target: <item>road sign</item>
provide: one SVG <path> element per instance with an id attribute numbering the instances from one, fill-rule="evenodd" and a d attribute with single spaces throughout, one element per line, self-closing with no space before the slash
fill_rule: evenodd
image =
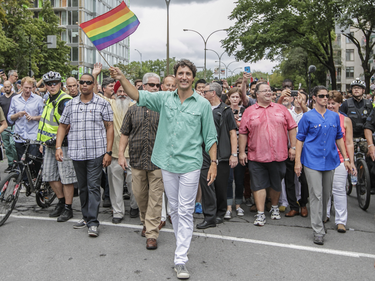
<path id="1" fill-rule="evenodd" d="M 47 35 L 47 48 L 48 48 L 51 49 L 49 48 L 55 49 L 56 47 L 56 35 Z"/>

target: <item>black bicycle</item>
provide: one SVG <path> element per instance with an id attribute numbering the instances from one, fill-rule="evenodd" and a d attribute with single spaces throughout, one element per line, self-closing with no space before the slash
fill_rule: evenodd
<path id="1" fill-rule="evenodd" d="M 22 168 L 20 171 L 16 168 L 9 172 L 9 173 L 0 183 L 0 227 L 4 224 L 12 212 L 18 199 L 21 188 L 22 187 L 26 189 L 26 196 L 30 196 L 34 191 L 37 205 L 42 208 L 46 208 L 50 206 L 56 197 L 56 195 L 50 186 L 49 183 L 42 180 L 43 162 L 43 158 L 32 155 L 28 152 L 31 144 L 36 144 L 40 145 L 43 142 L 25 139 L 19 135 L 8 130 L 4 130 L 13 135 L 15 139 L 25 141 L 25 151 L 21 158 L 22 160 L 14 163 L 21 164 Z M 33 171 L 30 167 L 34 164 L 34 161 L 41 163 L 41 167 L 39 170 L 37 175 L 35 176 Z M 25 172 L 28 180 L 28 184 L 25 184 L 23 177 Z M 28 157 L 32 161 L 27 161 Z"/>
<path id="2" fill-rule="evenodd" d="M 357 198 L 359 205 L 361 209 L 365 210 L 369 207 L 371 195 L 371 183 L 369 170 L 365 158 L 366 156 L 364 152 L 361 151 L 360 146 L 360 142 L 366 142 L 366 139 L 360 138 L 353 138 L 354 146 L 354 153 L 355 165 L 357 169 L 357 183 L 352 183 L 350 174 L 348 174 L 346 186 L 346 191 L 347 195 L 350 195 L 352 191 L 352 187 L 355 186 L 356 188 Z"/>

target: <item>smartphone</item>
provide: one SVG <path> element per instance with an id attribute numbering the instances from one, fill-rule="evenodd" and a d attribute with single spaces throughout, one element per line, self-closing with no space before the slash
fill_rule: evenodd
<path id="1" fill-rule="evenodd" d="M 248 73 L 252 73 L 251 72 L 250 66 L 246 66 L 245 68 L 244 66 L 244 72 Z"/>
<path id="2" fill-rule="evenodd" d="M 4 72 L 4 70 L 2 69 L 0 69 L 0 74 L 3 74 Z"/>
<path id="3" fill-rule="evenodd" d="M 298 91 L 296 90 L 291 90 L 291 96 L 298 96 Z"/>

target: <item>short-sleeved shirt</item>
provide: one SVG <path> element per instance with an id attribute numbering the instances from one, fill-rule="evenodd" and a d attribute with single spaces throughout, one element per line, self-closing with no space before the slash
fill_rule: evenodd
<path id="1" fill-rule="evenodd" d="M 158 92 L 152 93 L 145 91 L 139 91 L 139 106 L 145 106 L 150 109 L 160 113 L 160 117 L 157 135 L 151 159 L 154 164 L 163 169 L 173 173 L 186 173 L 201 169 L 203 160 L 202 153 L 202 143 L 204 142 L 207 153 L 213 144 L 217 141 L 215 127 L 210 103 L 194 90 L 193 95 L 186 99 L 182 104 L 176 89 L 174 92 Z"/>
<path id="2" fill-rule="evenodd" d="M 7 98 L 5 94 L 1 96 L 0 97 L 0 106 L 2 109 L 5 116 L 7 116 L 9 111 L 9 109 L 11 102 L 12 98 L 18 94 L 15 93 L 13 93 L 8 97 Z M 9 126 L 9 122 L 7 120 L 7 122 Z"/>
<path id="3" fill-rule="evenodd" d="M 130 163 L 133 168 L 141 170 L 155 170 L 159 168 L 151 162 L 151 158 L 158 128 L 159 118 L 159 113 L 151 110 L 145 107 L 133 106 L 128 109 L 123 122 L 122 126 L 120 130 L 122 134 L 129 136 L 129 151 Z"/>
<path id="4" fill-rule="evenodd" d="M 285 161 L 288 157 L 288 131 L 297 127 L 297 125 L 286 107 L 282 105 L 273 103 L 272 102 L 266 107 L 261 107 L 258 103 L 246 109 L 242 117 L 239 133 L 242 134 L 247 135 L 248 155 L 248 159 L 251 161 L 266 163 L 277 161 L 276 162 Z"/>
<path id="5" fill-rule="evenodd" d="M 21 111 L 25 111 L 31 116 L 40 116 L 43 111 L 44 105 L 43 101 L 41 97 L 35 94 L 31 93 L 30 97 L 26 101 L 21 94 L 14 96 L 11 101 L 7 118 L 8 124 L 13 125 L 14 123 L 14 132 L 18 134 L 22 137 L 26 139 L 36 140 L 38 131 L 39 120 L 28 121 L 24 115 L 13 122 L 10 117 L 15 114 Z M 15 139 L 15 141 L 20 143 L 25 141 Z"/>
<path id="6" fill-rule="evenodd" d="M 308 168 L 319 171 L 326 171 L 333 170 L 340 165 L 340 160 L 336 145 L 336 140 L 341 139 L 343 135 L 340 124 L 340 118 L 338 114 L 329 110 L 324 113 L 324 117 L 314 109 L 304 113 L 298 125 L 298 130 L 297 139 L 304 143 L 301 156 L 301 163 Z"/>
<path id="7" fill-rule="evenodd" d="M 107 147 L 106 129 L 103 121 L 113 121 L 113 112 L 110 104 L 105 100 L 94 94 L 92 99 L 87 103 L 83 103 L 79 96 L 70 100 L 67 104 L 60 119 L 60 123 L 68 125 L 71 125 L 68 137 L 68 147 L 69 157 L 73 160 L 79 161 L 95 159 L 105 154 Z"/>

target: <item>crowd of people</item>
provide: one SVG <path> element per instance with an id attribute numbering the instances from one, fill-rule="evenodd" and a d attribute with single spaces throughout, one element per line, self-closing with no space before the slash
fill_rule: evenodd
<path id="1" fill-rule="evenodd" d="M 157 249 L 159 232 L 168 219 L 173 227 L 176 240 L 174 263 L 178 278 L 185 279 L 191 276 L 185 266 L 194 228 L 193 212 L 203 213 L 203 221 L 196 223 L 196 229 L 206 229 L 230 220 L 235 214 L 240 217 L 246 213 L 245 204 L 255 214 L 254 226 L 265 226 L 268 211 L 271 220 L 280 220 L 284 211 L 285 217 L 310 216 L 314 244 L 324 245 L 325 224 L 330 218 L 331 199 L 333 195 L 336 228 L 339 233 L 345 233 L 348 216 L 345 187 L 348 173 L 356 175 L 353 138 L 367 138 L 360 146 L 368 155 L 369 167 L 375 159 L 375 148 L 372 135 L 375 130 L 375 118 L 372 102 L 364 98 L 366 84 L 358 78 L 351 83 L 351 98 L 322 86 L 315 86 L 310 97 L 305 89 L 294 90 L 293 80 L 285 79 L 281 89 L 273 89 L 265 80 L 252 81 L 251 73 L 245 73 L 231 88 L 225 80 L 208 82 L 201 78 L 194 83 L 197 70 L 194 64 L 188 60 L 180 60 L 174 67 L 174 74 L 161 79 L 156 73 L 148 73 L 141 79 L 130 83 L 118 67 L 110 67 L 111 76 L 104 79 L 100 86 L 97 81 L 103 66 L 97 62 L 92 72 L 83 74 L 79 80 L 69 76 L 63 84 L 61 74 L 52 71 L 43 75 L 40 81 L 27 77 L 19 78 L 16 70 L 0 73 L 3 82 L 0 99 L 0 131 L 8 162 L 7 172 L 11 171 L 25 150 L 24 142 L 13 138 L 5 129 L 11 130 L 24 138 L 41 141 L 43 145 L 32 145 L 29 152 L 44 159 L 43 180 L 49 182 L 59 201 L 49 216 L 57 218 L 57 222 L 65 222 L 73 217 L 72 203 L 75 194 L 79 194 L 82 218 L 73 228 L 88 228 L 88 235 L 96 238 L 99 234 L 99 205 L 113 209 L 112 223 L 120 224 L 125 215 L 124 186 L 128 192 L 131 218 L 140 217 L 143 228 L 140 234 L 146 238 L 146 250 Z M 25 177 L 23 187 L 28 197 L 30 187 Z"/>

